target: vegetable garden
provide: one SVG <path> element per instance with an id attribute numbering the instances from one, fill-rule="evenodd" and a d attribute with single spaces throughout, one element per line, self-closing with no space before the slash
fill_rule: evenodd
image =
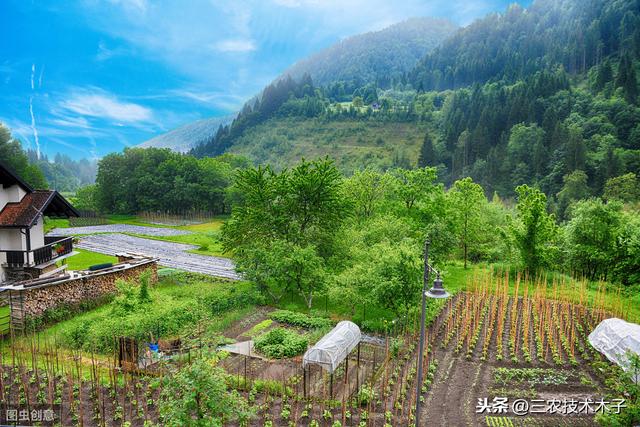
<path id="1" fill-rule="evenodd" d="M 397 334 L 367 336 L 331 376 L 317 366 L 303 371 L 301 354 L 330 329 L 335 319 L 261 307 L 226 325 L 218 341 L 204 339 L 204 327 L 182 338 L 188 352 L 161 363 L 161 368 L 152 372 L 128 372 L 120 367 L 110 345 L 98 351 L 62 350 L 57 342 L 36 337 L 17 339 L 12 346 L 6 346 L 0 365 L 0 399 L 8 410 L 7 401 L 31 408 L 54 407 L 59 425 L 141 426 L 174 424 L 161 417 L 168 398 L 162 394 L 176 372 L 198 360 L 208 360 L 205 370 L 218 370 L 228 394 L 246 403 L 248 418 L 221 413 L 225 425 L 278 426 L 409 426 L 414 419 L 418 346 L 417 319 Z M 424 378 L 420 388 L 424 420 L 431 425 L 595 425 L 594 413 L 517 415 L 478 410 L 479 400 L 499 398 L 537 400 L 624 398 L 625 376 L 589 345 L 587 335 L 602 319 L 613 316 L 625 317 L 628 306 L 610 306 L 604 286 L 589 299 L 581 283 L 568 293 L 566 284 L 528 281 L 518 277 L 510 287 L 508 275 L 477 274 L 462 291 L 446 301 L 429 301 L 427 343 L 424 361 Z M 256 354 L 249 356 L 214 350 L 222 342 L 239 342 L 254 339 Z"/>

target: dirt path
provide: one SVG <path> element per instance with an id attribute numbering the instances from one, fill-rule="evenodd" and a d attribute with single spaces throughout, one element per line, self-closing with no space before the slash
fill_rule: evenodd
<path id="1" fill-rule="evenodd" d="M 159 259 L 159 264 L 164 266 L 202 274 L 238 280 L 239 276 L 235 271 L 234 263 L 230 259 L 186 252 L 198 247 L 193 245 L 141 238 L 118 233 L 104 233 L 82 237 L 76 247 L 109 255 L 126 252 L 150 256 Z"/>

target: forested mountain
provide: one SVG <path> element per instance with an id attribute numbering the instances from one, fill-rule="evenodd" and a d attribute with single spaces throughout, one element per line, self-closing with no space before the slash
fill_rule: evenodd
<path id="1" fill-rule="evenodd" d="M 267 97 L 271 95 L 281 82 L 285 83 L 283 87 L 289 87 L 291 82 L 310 78 L 317 86 L 327 86 L 327 90 L 336 100 L 351 101 L 354 91 L 358 90 L 363 91 L 365 87 L 374 92 L 377 87 L 388 87 L 406 80 L 406 73 L 412 69 L 424 55 L 459 28 L 449 20 L 430 18 L 412 18 L 381 30 L 353 36 L 339 42 L 295 64 L 284 72 L 270 87 Z M 138 146 L 144 147 L 169 148 L 179 152 L 186 152 L 201 144 L 209 142 L 216 134 L 219 127 L 229 125 L 237 115 L 202 120 L 188 124 L 144 142 Z M 265 96 L 264 92 L 249 100 L 245 109 L 254 109 L 257 101 Z"/>
<path id="2" fill-rule="evenodd" d="M 349 172 L 368 165 L 382 169 L 403 165 L 440 167 L 439 178 L 448 185 L 467 175 L 483 185 L 485 191 L 511 197 L 516 185 L 526 183 L 539 186 L 562 216 L 571 201 L 585 196 L 602 194 L 608 180 L 631 173 L 640 176 L 640 109 L 638 103 L 637 69 L 640 52 L 640 10 L 638 1 L 623 0 L 561 1 L 537 0 L 527 9 L 512 5 L 504 14 L 493 14 L 459 31 L 421 61 L 406 77 L 406 81 L 393 81 L 388 89 L 370 84 L 350 88 L 349 96 L 336 90 L 336 85 L 318 86 L 308 73 L 298 79 L 286 77 L 267 87 L 260 102 L 246 106 L 235 121 L 193 152 L 198 156 L 217 155 L 229 151 L 243 154 L 258 163 L 268 162 L 283 167 L 301 157 L 317 158 L 327 154 L 334 156 L 343 171 Z M 404 131 L 392 137 L 385 131 L 399 124 Z"/>
<path id="3" fill-rule="evenodd" d="M 460 31 L 427 56 L 409 75 L 409 80 L 420 91 L 459 88 L 447 96 L 434 138 L 438 149 L 424 148 L 432 154 L 425 164 L 445 164 L 452 180 L 469 175 L 490 191 L 508 194 L 511 186 L 523 183 L 535 183 L 565 206 L 577 194 L 600 194 L 607 179 L 629 172 L 640 174 L 640 110 L 638 106 L 637 62 L 640 52 L 640 2 L 627 0 L 556 1 L 536 0 L 527 11 L 516 5 L 510 7 L 505 14 L 489 16 Z"/>
<path id="4" fill-rule="evenodd" d="M 282 78 L 289 76 L 297 80 L 302 78 L 305 74 L 309 74 L 318 86 L 328 86 L 336 83 L 362 85 L 372 83 L 383 88 L 389 87 L 396 81 L 400 81 L 405 73 L 412 69 L 423 56 L 456 30 L 457 26 L 448 20 L 429 18 L 413 18 L 393 25 L 382 30 L 349 37 L 295 64 L 283 73 Z"/>
<path id="5" fill-rule="evenodd" d="M 561 65 L 569 74 L 584 73 L 592 66 L 599 64 L 608 56 L 622 54 L 638 55 L 640 47 L 640 28 L 638 13 L 640 6 L 639 0 L 536 0 L 527 10 L 516 4 L 510 6 L 504 14 L 492 14 L 467 26 L 445 41 L 425 57 L 416 68 L 409 73 L 409 79 L 417 90 L 442 90 L 499 80 L 512 82 L 545 69 L 551 69 Z"/>
<path id="6" fill-rule="evenodd" d="M 150 147 L 161 148 L 168 148 L 178 152 L 187 152 L 199 144 L 205 141 L 213 135 L 214 135 L 220 126 L 224 126 L 230 124 L 237 115 L 234 114 L 218 117 L 214 117 L 193 122 L 182 126 L 148 140 L 137 146 L 144 148 Z"/>

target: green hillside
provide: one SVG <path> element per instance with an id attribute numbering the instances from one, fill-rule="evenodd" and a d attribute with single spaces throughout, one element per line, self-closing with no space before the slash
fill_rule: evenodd
<path id="1" fill-rule="evenodd" d="M 346 173 L 369 166 L 384 169 L 395 166 L 412 167 L 416 165 L 419 152 L 426 128 L 426 124 L 414 122 L 399 122 L 365 121 L 353 119 L 327 120 L 316 118 L 294 117 L 275 117 L 251 128 L 235 141 L 229 152 L 246 156 L 256 164 L 269 164 L 277 168 L 282 168 L 292 165 L 302 158 L 311 159 L 327 156 L 334 158 L 339 168 Z"/>
<path id="2" fill-rule="evenodd" d="M 409 19 L 380 30 L 350 37 L 298 62 L 282 73 L 283 77 L 289 75 L 295 79 L 300 79 L 306 74 L 310 75 L 315 83 L 325 87 L 337 82 L 349 82 L 356 81 L 360 84 L 375 83 L 380 86 L 387 87 L 394 81 L 399 81 L 405 73 L 411 70 L 421 58 L 459 28 L 449 20 L 422 17 Z"/>

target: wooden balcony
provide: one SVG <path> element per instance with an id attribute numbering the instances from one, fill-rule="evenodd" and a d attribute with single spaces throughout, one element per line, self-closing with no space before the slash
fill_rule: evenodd
<path id="1" fill-rule="evenodd" d="M 72 237 L 57 236 L 55 237 L 45 237 L 45 245 L 41 247 L 28 251 L 8 250 L 0 250 L 6 253 L 6 261 L 5 265 L 10 268 L 14 268 L 35 267 L 43 265 L 64 257 L 73 252 L 73 246 Z"/>

